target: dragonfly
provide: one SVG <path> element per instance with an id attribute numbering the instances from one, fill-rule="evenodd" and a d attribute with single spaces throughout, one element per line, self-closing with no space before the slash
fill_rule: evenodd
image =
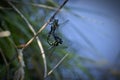
<path id="1" fill-rule="evenodd" d="M 63 40 L 57 35 L 56 30 L 59 26 L 58 21 L 58 19 L 54 19 L 51 25 L 51 29 L 48 34 L 47 39 L 48 44 L 51 46 L 58 46 L 58 45 L 63 43 Z M 51 39 L 52 36 L 53 39 Z"/>
<path id="2" fill-rule="evenodd" d="M 59 23 L 58 21 L 60 21 L 58 19 L 54 19 L 50 24 L 50 31 L 48 32 L 47 39 L 47 43 L 51 46 L 46 50 L 49 52 L 48 56 L 52 56 L 51 52 L 52 54 L 56 49 L 56 47 L 58 47 L 64 49 L 69 48 L 65 45 L 67 44 L 65 44 L 61 46 L 57 46 L 64 43 L 63 42 L 63 41 L 61 37 L 57 34 L 58 32 L 57 31 L 60 26 L 67 23 L 69 20 L 64 21 L 63 23 Z M 59 48 L 57 48 L 57 49 L 58 49 Z"/>

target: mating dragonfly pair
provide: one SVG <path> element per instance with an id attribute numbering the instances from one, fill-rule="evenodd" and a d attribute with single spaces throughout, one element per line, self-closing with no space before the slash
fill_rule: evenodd
<path id="1" fill-rule="evenodd" d="M 51 29 L 48 34 L 47 39 L 48 44 L 51 46 L 58 46 L 58 45 L 63 43 L 62 39 L 57 35 L 56 30 L 59 26 L 58 21 L 58 19 L 54 19 L 51 25 Z"/>

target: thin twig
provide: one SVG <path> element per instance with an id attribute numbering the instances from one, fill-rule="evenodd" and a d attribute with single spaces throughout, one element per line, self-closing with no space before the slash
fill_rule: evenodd
<path id="1" fill-rule="evenodd" d="M 24 68 L 25 66 L 23 58 L 23 50 L 21 49 L 17 49 L 18 54 L 17 59 L 18 57 L 19 67 L 16 71 L 14 76 L 14 80 L 24 80 L 25 73 Z"/>
<path id="2" fill-rule="evenodd" d="M 48 75 L 47 74 L 47 67 L 46 58 L 42 44 L 38 37 L 36 37 L 37 42 L 41 52 L 43 60 L 44 66 L 44 76 Z M 15 10 L 24 20 L 27 24 L 30 29 L 33 33 L 35 36 L 36 34 L 36 33 L 32 26 L 22 13 L 11 3 L 9 1 L 9 3 Z"/>
<path id="3" fill-rule="evenodd" d="M 68 55 L 68 52 L 57 64 L 53 67 L 54 68 L 49 71 L 47 76 L 48 76 L 59 66 Z"/>

